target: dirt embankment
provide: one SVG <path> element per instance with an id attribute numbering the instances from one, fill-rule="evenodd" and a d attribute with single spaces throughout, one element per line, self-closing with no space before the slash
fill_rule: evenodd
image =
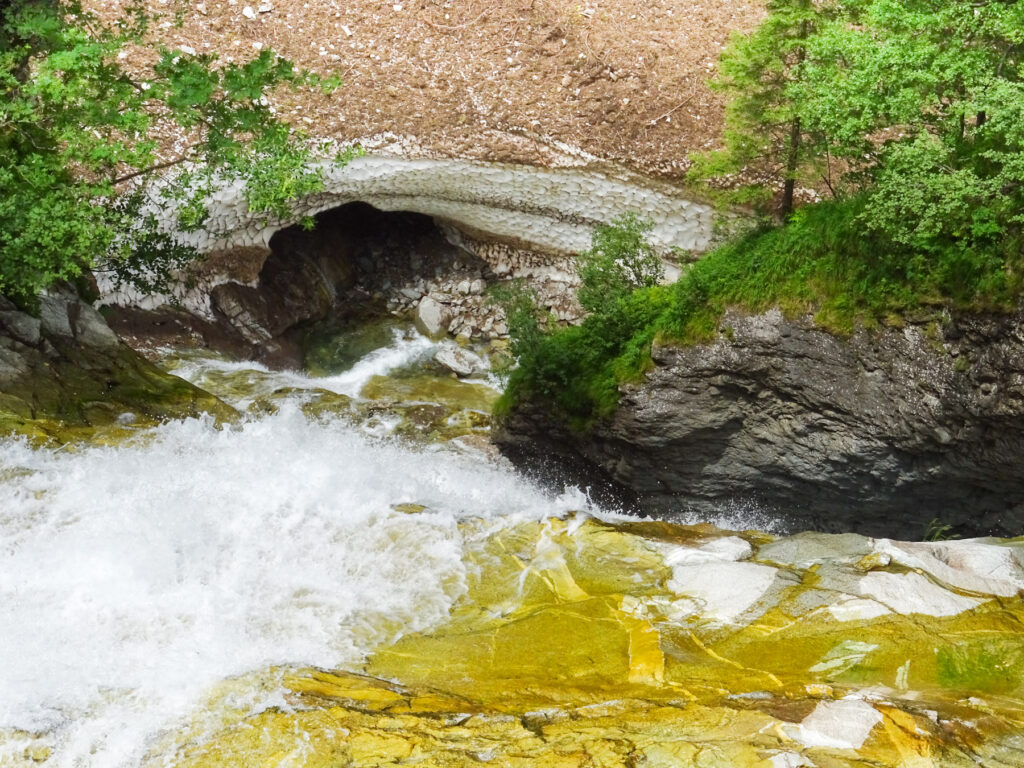
<path id="1" fill-rule="evenodd" d="M 279 113 L 314 136 L 349 140 L 379 137 L 403 144 L 414 153 L 546 164 L 556 162 L 565 144 L 600 158 L 619 161 L 647 174 L 674 176 L 686 170 L 688 153 L 715 145 L 721 129 L 722 101 L 705 85 L 731 32 L 753 28 L 764 12 L 758 0 L 336 0 L 212 0 L 178 3 L 184 11 L 178 24 L 173 17 L 174 1 L 148 0 L 152 10 L 166 15 L 156 24 L 156 36 L 167 46 L 189 46 L 200 53 L 216 52 L 224 60 L 244 60 L 266 45 L 303 67 L 342 75 L 345 86 L 330 95 L 282 92 L 276 97 Z M 85 5 L 107 19 L 115 18 L 125 0 L 87 0 Z"/>

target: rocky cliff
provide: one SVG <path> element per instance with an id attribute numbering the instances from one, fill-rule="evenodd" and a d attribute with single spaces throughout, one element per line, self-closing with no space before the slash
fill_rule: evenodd
<path id="1" fill-rule="evenodd" d="M 496 439 L 503 451 L 521 466 L 605 488 L 629 504 L 660 514 L 717 513 L 738 507 L 760 508 L 792 529 L 810 528 L 920 538 L 935 519 L 961 533 L 1019 534 L 1024 526 L 1024 477 L 1020 470 L 1024 447 L 1024 314 L 1006 317 L 963 317 L 837 337 L 814 326 L 809 318 L 789 320 L 776 310 L 755 316 L 727 313 L 717 342 L 690 347 L 656 346 L 652 352 L 654 368 L 640 384 L 622 387 L 618 413 L 586 435 L 572 434 L 537 405 L 521 404 L 506 420 Z"/>

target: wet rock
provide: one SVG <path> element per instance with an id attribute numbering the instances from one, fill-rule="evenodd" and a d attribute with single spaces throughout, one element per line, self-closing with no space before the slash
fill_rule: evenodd
<path id="1" fill-rule="evenodd" d="M 348 416 L 353 413 L 354 407 L 352 399 L 345 395 L 323 390 L 316 399 L 302 405 L 302 411 L 308 416 L 318 418 L 344 416 Z"/>
<path id="2" fill-rule="evenodd" d="M 99 313 L 91 306 L 83 302 L 79 302 L 74 305 L 76 309 L 74 321 L 74 335 L 79 344 L 98 349 L 114 350 L 121 344 L 118 338 Z"/>
<path id="3" fill-rule="evenodd" d="M 866 540 L 782 539 L 655 522 L 609 524 L 584 516 L 533 521 L 464 520 L 459 526 L 465 577 L 447 620 L 378 647 L 363 663 L 347 669 L 272 669 L 227 681 L 204 706 L 204 719 L 163 740 L 142 765 L 161 766 L 171 754 L 182 768 L 279 764 L 282 755 L 297 756 L 296 765 L 365 767 L 412 762 L 466 768 L 484 763 L 520 768 L 669 767 L 764 768 L 895 766 L 957 768 L 1019 765 L 1021 741 L 1021 601 L 981 592 L 952 615 L 917 610 L 939 595 L 956 602 L 957 594 L 936 584 L 930 571 L 912 574 L 937 591 L 915 607 L 915 591 L 905 594 L 906 614 L 886 610 L 851 621 L 837 621 L 831 610 L 860 598 L 835 587 L 864 578 L 848 556 Z M 698 562 L 746 570 L 736 601 L 748 603 L 757 585 L 756 611 L 728 605 L 731 576 L 688 578 Z M 263 690 L 283 679 L 285 704 L 252 711 L 236 707 L 240 691 Z M 764 548 L 815 564 L 778 568 L 754 563 L 770 559 Z M 1014 553 L 1012 579 L 1020 579 L 1020 542 L 990 543 Z M 431 510 L 411 500 L 392 508 L 416 517 Z M 822 546 L 841 553 L 832 560 Z"/>
<path id="4" fill-rule="evenodd" d="M 41 337 L 41 320 L 24 313 L 12 309 L 7 311 L 0 311 L 0 328 L 7 333 L 10 337 L 30 346 L 38 344 Z"/>
<path id="5" fill-rule="evenodd" d="M 41 330 L 49 336 L 67 339 L 74 338 L 69 313 L 69 301 L 63 292 L 42 294 L 39 298 L 39 306 Z"/>
<path id="6" fill-rule="evenodd" d="M 127 436 L 135 425 L 148 425 L 162 419 L 196 416 L 205 411 L 221 419 L 234 419 L 235 412 L 218 399 L 179 378 L 164 373 L 121 343 L 97 311 L 82 301 L 69 286 L 57 286 L 39 298 L 40 318 L 35 318 L 5 303 L 0 322 L 0 434 L 21 434 L 37 440 L 59 442 L 100 437 L 108 441 Z M 133 414 L 126 424 L 125 413 Z"/>
<path id="7" fill-rule="evenodd" d="M 0 347 L 0 383 L 9 384 L 16 381 L 29 373 L 30 368 L 26 356 L 11 350 Z"/>
<path id="8" fill-rule="evenodd" d="M 490 426 L 489 412 L 499 393 L 488 386 L 451 377 L 423 374 L 399 377 L 377 376 L 372 378 L 362 389 L 360 396 L 372 402 L 370 409 L 380 416 L 389 416 L 395 420 L 394 432 L 420 441 L 445 442 L 469 435 L 486 435 Z"/>
<path id="9" fill-rule="evenodd" d="M 435 354 L 434 361 L 451 371 L 461 378 L 465 378 L 483 373 L 487 370 L 487 363 L 473 352 L 454 345 L 445 345 Z"/>
<path id="10" fill-rule="evenodd" d="M 828 561 L 856 562 L 873 551 L 872 541 L 866 537 L 851 533 L 843 534 L 826 534 L 814 532 L 806 532 L 770 543 L 760 548 L 759 555 L 762 559 L 776 564 L 806 568 Z"/>

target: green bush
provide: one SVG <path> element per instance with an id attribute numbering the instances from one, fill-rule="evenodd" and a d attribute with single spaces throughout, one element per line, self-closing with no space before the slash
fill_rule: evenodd
<path id="1" fill-rule="evenodd" d="M 323 188 L 322 167 L 313 161 L 323 147 L 310 146 L 305 135 L 277 118 L 267 97 L 279 86 L 331 88 L 337 80 L 295 70 L 291 63 L 264 49 L 251 60 L 235 63 L 185 49 L 157 49 L 151 70 L 141 75 L 123 68 L 119 54 L 128 46 L 148 45 L 147 30 L 156 20 L 137 2 L 125 3 L 122 16 L 109 26 L 83 9 L 80 0 L 12 0 L 0 4 L 0 292 L 26 303 L 55 280 L 75 280 L 90 269 L 111 271 L 116 280 L 131 280 L 144 290 L 161 290 L 169 274 L 198 253 L 165 233 L 150 207 L 177 212 L 177 227 L 189 232 L 205 225 L 209 196 L 224 177 L 244 180 L 247 208 L 269 220 L 290 218 L 292 201 Z M 191 139 L 174 157 L 162 154 L 157 134 L 175 124 Z M 140 188 L 139 182 L 157 177 L 161 183 Z M 341 153 L 339 163 L 352 155 Z"/>
<path id="2" fill-rule="evenodd" d="M 551 405 L 570 426 L 584 430 L 597 418 L 610 414 L 617 407 L 619 382 L 637 376 L 649 363 L 650 345 L 661 314 L 671 305 L 671 290 L 657 284 L 663 274 L 663 265 L 644 235 L 651 230 L 651 224 L 630 213 L 595 231 L 591 248 L 577 257 L 581 283 L 579 297 L 582 306 L 590 313 L 581 325 L 559 329 L 539 312 L 532 297 L 521 289 L 511 289 L 496 297 L 504 306 L 508 320 L 512 353 L 519 362 L 495 411 L 499 415 L 515 401 L 524 398 Z"/>
<path id="3" fill-rule="evenodd" d="M 589 312 L 601 313 L 638 288 L 655 286 L 660 282 L 664 273 L 662 262 L 646 238 L 653 226 L 651 222 L 640 218 L 635 213 L 628 213 L 615 219 L 611 225 L 598 227 L 594 232 L 591 249 L 578 255 L 577 262 L 581 283 L 578 299 L 582 307 Z"/>

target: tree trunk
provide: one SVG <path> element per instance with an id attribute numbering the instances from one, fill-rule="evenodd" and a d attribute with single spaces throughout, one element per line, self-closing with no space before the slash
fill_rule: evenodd
<path id="1" fill-rule="evenodd" d="M 800 116 L 796 115 L 793 119 L 790 126 L 789 139 L 785 164 L 785 170 L 783 196 L 780 213 L 783 220 L 788 219 L 794 210 L 794 198 L 796 174 L 799 165 L 801 138 L 802 134 Z M 795 69 L 799 80 L 799 74 L 806 57 L 806 48 L 801 44 L 796 51 L 797 57 Z M 806 40 L 809 32 L 808 22 L 805 20 L 800 23 L 799 37 L 801 41 Z"/>
<path id="2" fill-rule="evenodd" d="M 792 214 L 794 207 L 794 196 L 797 166 L 799 162 L 799 154 L 801 135 L 800 117 L 795 117 L 792 122 L 790 129 L 789 142 L 787 153 L 784 182 L 783 197 L 780 209 L 780 216 L 786 220 Z"/>

